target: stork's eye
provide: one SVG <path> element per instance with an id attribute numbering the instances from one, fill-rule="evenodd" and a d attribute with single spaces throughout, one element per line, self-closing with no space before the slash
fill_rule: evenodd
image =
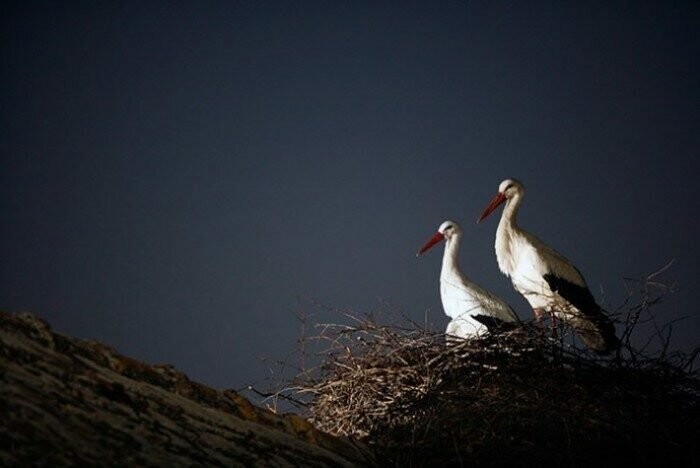
<path id="1" fill-rule="evenodd" d="M 453 225 L 449 225 L 447 226 L 446 226 L 444 230 L 446 231 L 452 229 L 453 227 Z"/>
<path id="2" fill-rule="evenodd" d="M 515 184 L 511 183 L 507 185 L 504 191 L 506 191 L 514 186 L 514 185 Z"/>

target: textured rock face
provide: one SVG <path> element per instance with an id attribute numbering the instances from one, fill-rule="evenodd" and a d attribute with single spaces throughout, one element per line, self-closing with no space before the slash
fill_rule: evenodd
<path id="1" fill-rule="evenodd" d="M 28 313 L 14 314 L 0 313 L 0 466 L 59 466 L 73 464 L 136 466 L 364 466 L 374 464 L 367 449 L 349 440 L 332 437 L 313 428 L 308 422 L 296 415 L 280 416 L 254 406 L 234 391 L 219 391 L 191 381 L 171 366 L 148 365 L 118 354 L 113 349 L 94 341 L 83 341 L 52 332 L 45 322 Z"/>

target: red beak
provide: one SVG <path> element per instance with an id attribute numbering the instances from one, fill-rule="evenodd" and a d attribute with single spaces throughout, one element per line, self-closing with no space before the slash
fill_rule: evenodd
<path id="1" fill-rule="evenodd" d="M 488 216 L 499 206 L 506 201 L 506 196 L 502 193 L 498 192 L 490 202 L 476 222 L 479 223 Z"/>
<path id="2" fill-rule="evenodd" d="M 421 249 L 416 255 L 417 257 L 419 256 L 436 244 L 441 241 L 445 238 L 443 234 L 439 232 L 437 232 L 434 236 L 429 239 L 428 241 Z"/>

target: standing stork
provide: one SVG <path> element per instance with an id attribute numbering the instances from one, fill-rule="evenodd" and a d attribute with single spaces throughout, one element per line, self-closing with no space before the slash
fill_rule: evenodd
<path id="1" fill-rule="evenodd" d="M 507 179 L 500 183 L 498 192 L 476 222 L 481 222 L 499 206 L 506 203 L 496 233 L 495 249 L 499 268 L 506 276 L 510 277 L 515 288 L 530 304 L 537 320 L 546 312 L 572 326 L 586 346 L 600 353 L 607 353 L 619 345 L 619 341 L 616 337 L 614 326 L 596 302 L 579 270 L 563 256 L 530 233 L 523 230 L 517 225 L 516 217 L 524 195 L 524 186 L 516 179 Z"/>
<path id="2" fill-rule="evenodd" d="M 462 236 L 462 231 L 457 223 L 448 220 L 441 224 L 436 234 L 422 247 L 417 256 L 422 254 L 442 240 L 446 241 L 440 276 L 440 287 L 441 299 L 445 313 L 452 319 L 446 330 L 446 335 L 462 338 L 471 338 L 484 334 L 501 326 L 508 322 L 515 322 L 519 321 L 513 310 L 503 300 L 469 280 L 462 272 L 458 263 L 458 256 L 460 243 Z"/>

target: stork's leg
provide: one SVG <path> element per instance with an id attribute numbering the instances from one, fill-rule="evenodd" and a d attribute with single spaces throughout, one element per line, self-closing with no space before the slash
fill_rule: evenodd
<path id="1" fill-rule="evenodd" d="M 533 311 L 536 321 L 537 324 L 539 325 L 541 322 L 542 316 L 544 315 L 545 311 L 544 309 L 540 308 L 534 308 Z"/>
<path id="2" fill-rule="evenodd" d="M 544 328 L 542 321 L 542 318 L 545 313 L 545 310 L 541 308 L 533 308 L 533 311 L 535 319 L 535 324 L 537 328 L 540 341 L 545 339 Z"/>

